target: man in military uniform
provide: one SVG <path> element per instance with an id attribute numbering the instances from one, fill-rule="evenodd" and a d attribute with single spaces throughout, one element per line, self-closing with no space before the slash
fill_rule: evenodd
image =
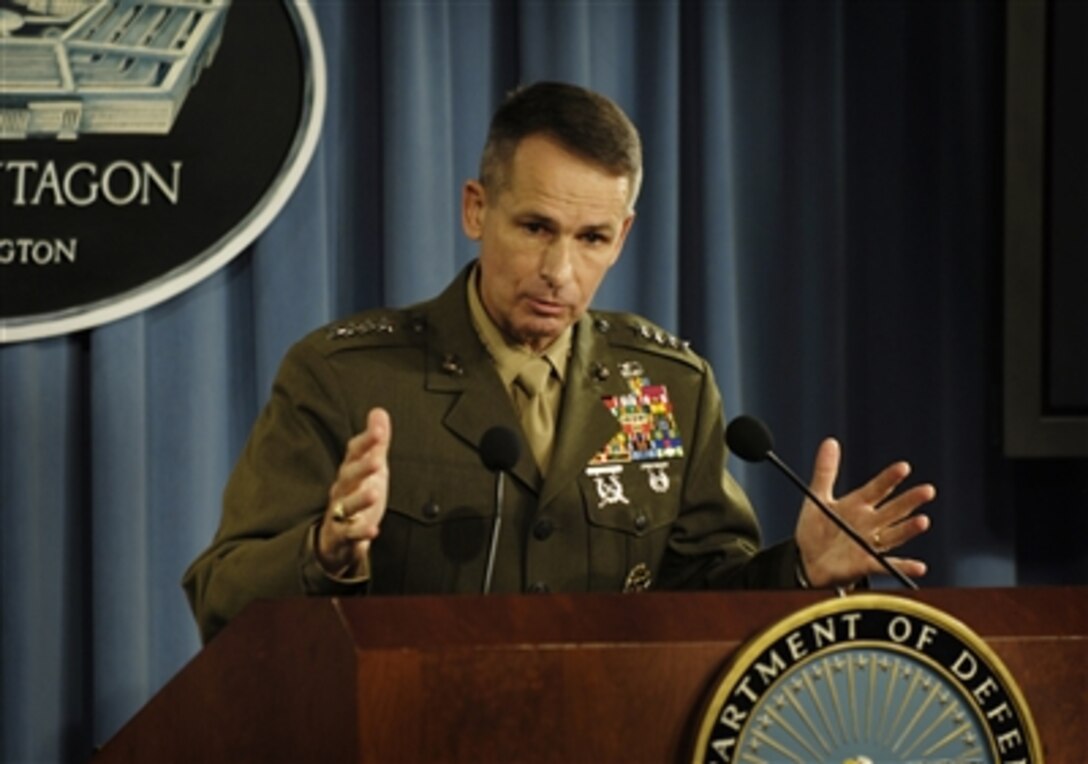
<path id="1" fill-rule="evenodd" d="M 498 592 L 571 592 L 847 584 L 881 569 L 806 501 L 793 539 L 761 550 L 757 521 L 743 493 L 724 469 L 723 411 L 709 365 L 677 339 L 635 315 L 588 310 L 596 288 L 618 258 L 632 223 L 641 177 L 641 147 L 636 129 L 616 105 L 601 95 L 568 84 L 540 83 L 512 93 L 492 120 L 479 179 L 466 182 L 462 197 L 462 228 L 479 246 L 479 257 L 436 299 L 401 310 L 370 310 L 310 335 L 291 349 L 225 493 L 223 518 L 214 543 L 187 571 L 184 584 L 206 640 L 253 599 L 305 594 L 480 592 L 483 583 L 495 510 L 495 477 L 480 461 L 482 435 L 497 425 L 518 432 L 527 444 L 508 473 L 491 590 Z M 889 466 L 864 486 L 837 500 L 831 496 L 839 462 L 838 445 L 828 439 L 818 452 L 812 488 L 858 529 L 887 550 L 926 530 L 929 520 L 914 510 L 935 496 L 932 486 L 921 485 L 889 498 L 910 471 L 905 462 Z M 925 573 L 921 561 L 897 559 L 894 564 L 910 576 Z"/>

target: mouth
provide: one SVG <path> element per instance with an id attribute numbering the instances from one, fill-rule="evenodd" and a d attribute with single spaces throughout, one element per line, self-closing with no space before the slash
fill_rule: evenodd
<path id="1" fill-rule="evenodd" d="M 531 311 L 536 315 L 548 317 L 557 317 L 564 314 L 566 307 L 563 303 L 544 298 L 529 296 L 527 299 L 527 303 Z"/>

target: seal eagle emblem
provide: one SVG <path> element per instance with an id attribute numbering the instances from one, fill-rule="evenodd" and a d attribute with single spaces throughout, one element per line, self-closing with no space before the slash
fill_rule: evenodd
<path id="1" fill-rule="evenodd" d="M 963 623 L 929 605 L 894 595 L 867 593 L 814 604 L 778 622 L 741 648 L 718 681 L 702 715 L 693 762 L 710 764 L 847 763 L 976 764 L 1042 761 L 1041 747 L 1028 706 L 1010 673 L 989 646 Z"/>

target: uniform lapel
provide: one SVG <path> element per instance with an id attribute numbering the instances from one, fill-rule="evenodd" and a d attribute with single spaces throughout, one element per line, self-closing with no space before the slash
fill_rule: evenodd
<path id="1" fill-rule="evenodd" d="M 489 365 L 479 369 L 478 379 L 468 382 L 448 412 L 444 421 L 445 426 L 477 450 L 482 437 L 491 427 L 499 426 L 505 427 L 520 435 L 520 424 L 515 416 L 507 392 L 503 389 L 493 368 Z M 519 458 L 511 473 L 531 490 L 535 492 L 539 489 L 541 477 L 530 449 L 523 442 Z"/>
<path id="2" fill-rule="evenodd" d="M 567 377 L 550 468 L 541 492 L 540 506 L 544 506 L 583 471 L 590 460 L 621 429 L 618 421 L 602 402 L 603 397 L 623 394 L 626 388 L 608 344 L 601 335 L 594 322 L 587 314 L 577 323 L 572 355 Z"/>
<path id="3" fill-rule="evenodd" d="M 472 325 L 467 305 L 466 295 L 469 266 L 454 283 L 428 306 L 426 318 L 428 333 L 427 388 L 430 392 L 456 395 L 444 419 L 444 426 L 477 450 L 481 439 L 490 427 L 503 426 L 521 434 L 521 427 L 512 403 L 491 360 Z M 533 491 L 539 490 L 541 475 L 531 452 L 524 444 L 518 460 L 511 473 Z"/>

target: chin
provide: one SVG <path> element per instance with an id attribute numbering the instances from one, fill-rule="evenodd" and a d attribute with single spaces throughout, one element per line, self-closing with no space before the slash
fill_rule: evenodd
<path id="1" fill-rule="evenodd" d="M 531 321 L 515 328 L 512 336 L 520 342 L 535 347 L 545 347 L 561 335 L 570 323 L 563 321 Z"/>

